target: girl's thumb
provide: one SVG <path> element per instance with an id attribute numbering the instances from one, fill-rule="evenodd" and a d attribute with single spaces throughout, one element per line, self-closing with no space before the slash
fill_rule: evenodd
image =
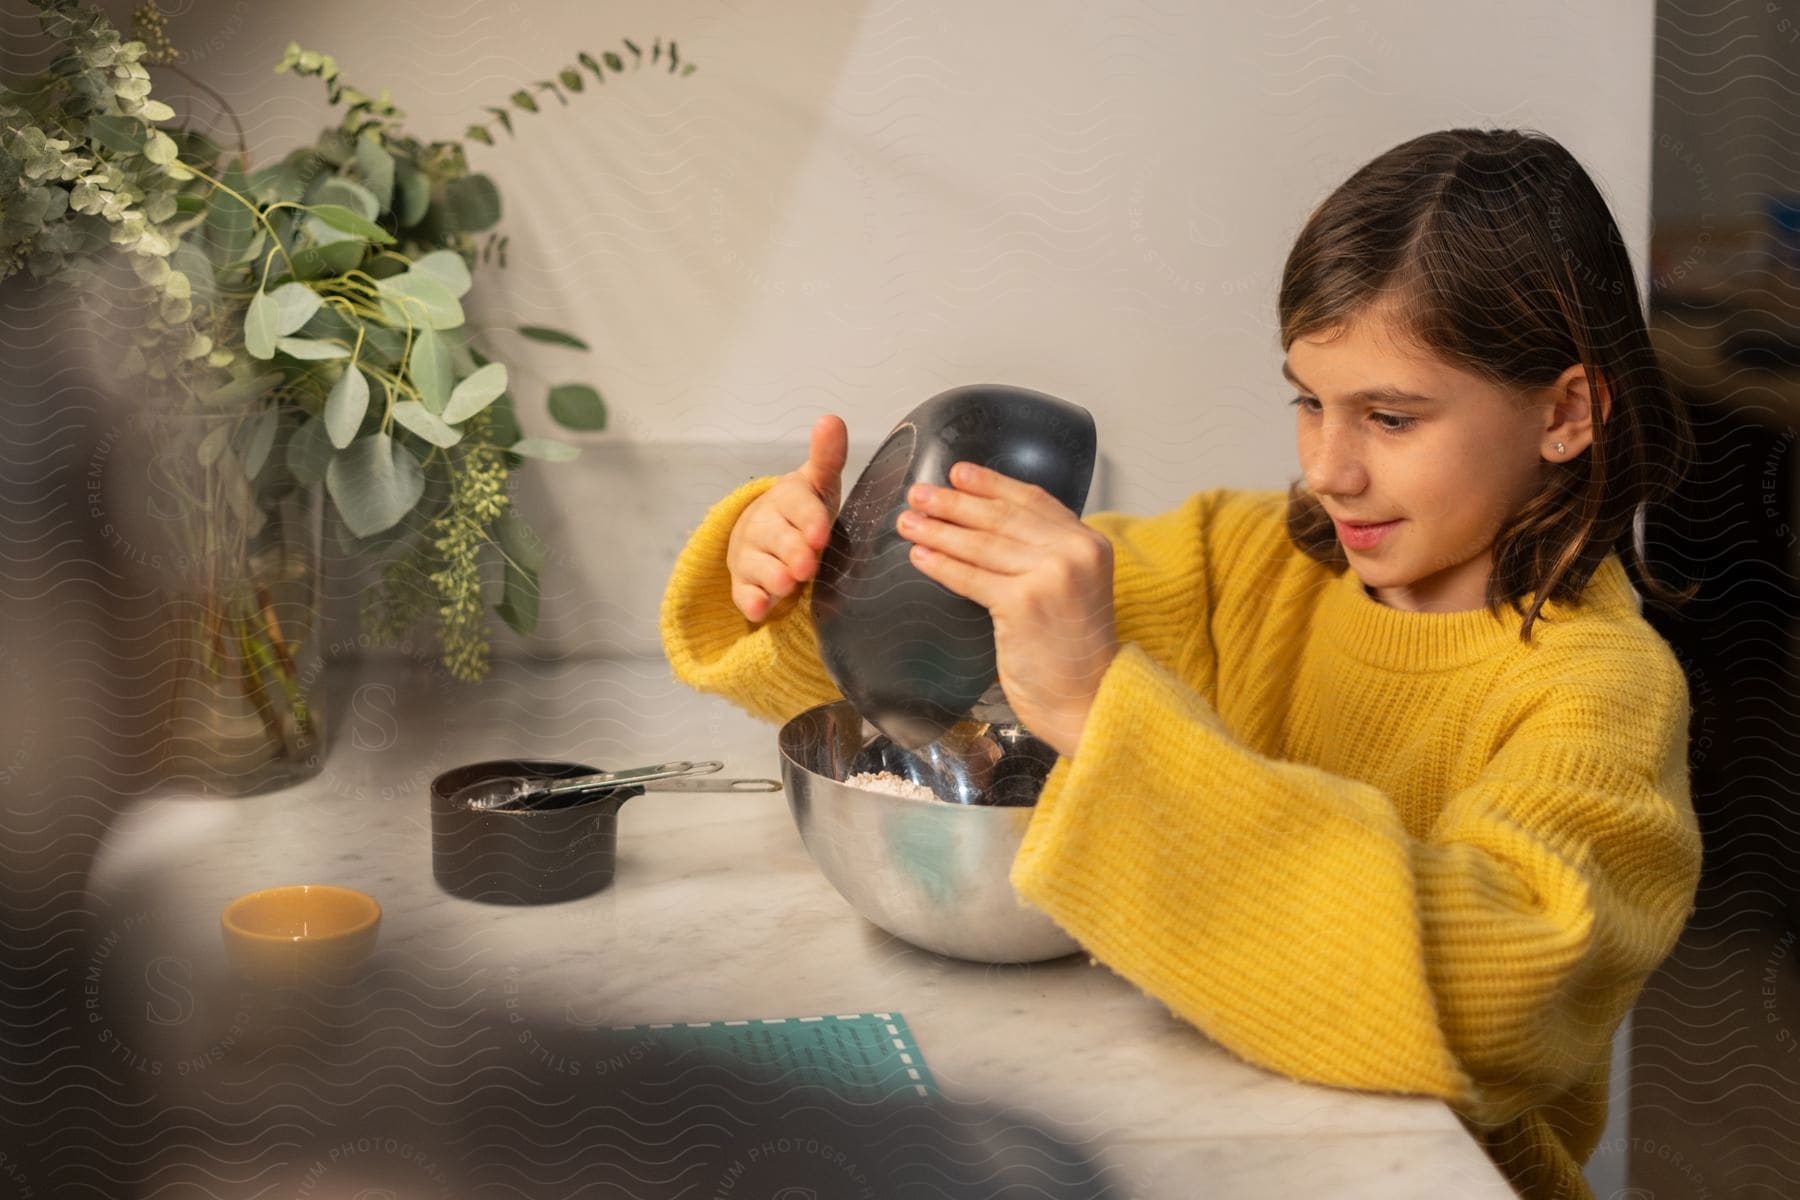
<path id="1" fill-rule="evenodd" d="M 848 446 L 847 428 L 844 422 L 833 414 L 819 419 L 812 430 L 808 461 L 802 469 L 810 485 L 823 497 L 835 496 L 847 458 Z"/>

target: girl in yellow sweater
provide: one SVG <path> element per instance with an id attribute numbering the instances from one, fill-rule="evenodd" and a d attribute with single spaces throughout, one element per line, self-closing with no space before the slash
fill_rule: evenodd
<path id="1" fill-rule="evenodd" d="M 1405 141 L 1359 170 L 1312 213 L 1286 261 L 1278 305 L 1302 476 L 1283 491 L 1207 490 L 1155 518 L 1100 513 L 1084 521 L 1035 488 L 965 463 L 945 488 L 916 490 L 900 526 L 923 573 L 991 610 L 1001 684 L 1020 719 L 1059 751 L 1010 876 L 1018 894 L 1064 926 L 1091 954 L 1243 1058 L 1300 1080 L 1443 1097 L 1525 1197 L 1588 1198 L 1580 1170 L 1605 1124 L 1611 1036 L 1691 913 L 1702 852 L 1687 779 L 1688 686 L 1672 650 L 1641 617 L 1639 593 L 1679 601 L 1650 577 L 1641 547 L 1642 509 L 1670 493 L 1692 452 L 1688 427 L 1653 358 L 1630 264 L 1607 205 L 1582 167 L 1553 139 L 1514 131 L 1449 130 Z M 752 481 L 716 505 L 680 555 L 662 605 L 662 640 L 677 677 L 777 722 L 835 697 L 808 615 L 810 581 L 838 504 L 848 435 L 839 419 L 823 417 L 806 464 L 788 476 Z"/>

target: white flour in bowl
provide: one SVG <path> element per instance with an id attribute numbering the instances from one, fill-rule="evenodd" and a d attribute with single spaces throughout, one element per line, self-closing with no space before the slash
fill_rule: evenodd
<path id="1" fill-rule="evenodd" d="M 932 790 L 886 770 L 878 772 L 863 772 L 850 776 L 843 781 L 846 785 L 893 795 L 934 801 L 938 798 Z"/>

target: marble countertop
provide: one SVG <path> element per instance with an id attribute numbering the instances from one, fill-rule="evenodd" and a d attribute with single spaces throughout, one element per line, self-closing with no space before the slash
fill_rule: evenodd
<path id="1" fill-rule="evenodd" d="M 910 947 L 857 916 L 811 864 L 781 794 L 645 794 L 621 808 L 615 881 L 595 896 L 550 906 L 506 907 L 455 899 L 433 881 L 427 787 L 438 770 L 475 760 L 516 756 L 566 758 L 606 767 L 680 759 L 723 759 L 725 776 L 779 778 L 775 728 L 675 682 L 661 658 L 501 663 L 481 686 L 458 684 L 422 655 L 333 663 L 329 757 L 316 778 L 275 792 L 235 800 L 161 794 L 127 813 L 102 849 L 91 888 L 102 919 L 125 931 L 154 924 L 158 962 L 185 964 L 198 987 L 225 988 L 217 915 L 231 897 L 280 882 L 339 883 L 369 892 L 382 903 L 381 962 L 403 968 L 406 994 L 458 1015 L 444 1027 L 505 1029 L 518 1076 L 582 1074 L 580 1031 L 611 1026 L 881 1012 L 902 1013 L 944 1097 L 1047 1131 L 1101 1168 L 1119 1196 L 1215 1196 L 1510 1197 L 1510 1189 L 1445 1105 L 1431 1099 L 1359 1093 L 1297 1083 L 1243 1062 L 1085 954 L 1041 964 L 994 966 L 954 961 Z M 120 1039 L 208 1087 L 203 1067 L 237 1036 L 201 1027 L 177 1048 L 142 1030 Z"/>

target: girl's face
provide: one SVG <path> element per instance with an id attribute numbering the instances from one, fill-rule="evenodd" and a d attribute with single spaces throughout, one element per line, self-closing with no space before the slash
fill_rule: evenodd
<path id="1" fill-rule="evenodd" d="M 1306 484 L 1334 520 L 1351 568 L 1380 603 L 1411 611 L 1467 611 L 1484 607 L 1493 542 L 1502 525 L 1538 489 L 1550 459 L 1566 461 L 1592 442 L 1586 416 L 1586 383 L 1578 365 L 1552 387 L 1529 393 L 1501 387 L 1427 354 L 1404 340 L 1397 325 L 1375 310 L 1320 338 L 1298 339 L 1290 346 L 1284 372 L 1296 388 L 1298 453 Z M 1579 379 L 1579 420 L 1569 420 L 1574 380 Z M 1350 525 L 1388 523 L 1360 533 Z"/>

